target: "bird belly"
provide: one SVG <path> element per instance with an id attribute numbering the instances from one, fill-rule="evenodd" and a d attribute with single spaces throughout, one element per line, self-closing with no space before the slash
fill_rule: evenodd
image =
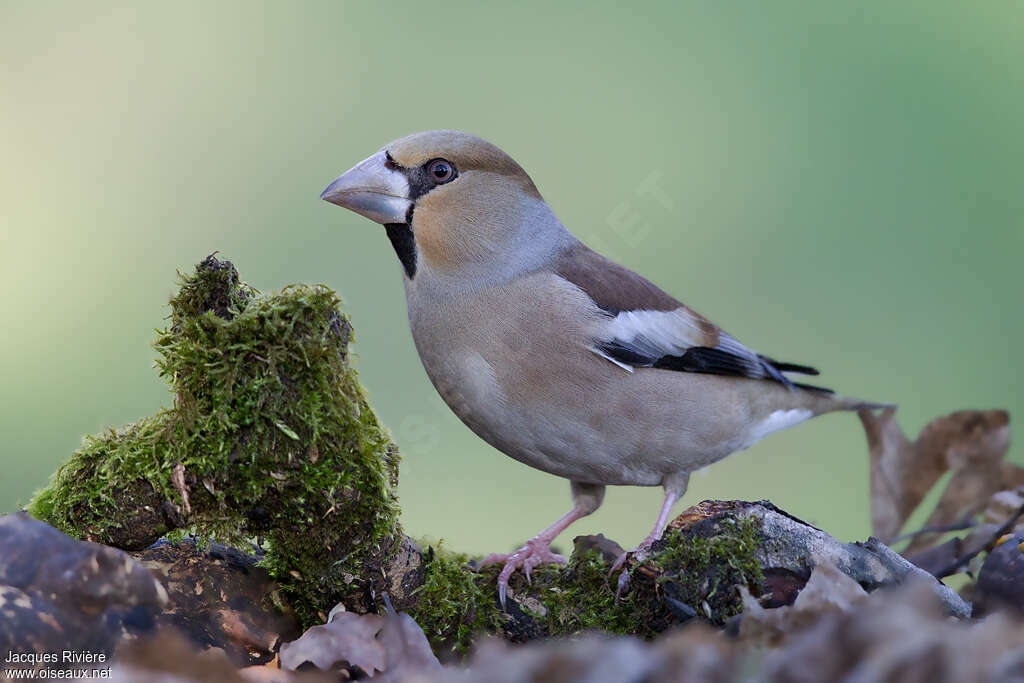
<path id="1" fill-rule="evenodd" d="M 478 295 L 471 305 L 459 300 L 410 301 L 410 322 L 418 351 L 429 378 L 452 411 L 479 436 L 503 453 L 536 469 L 581 482 L 612 485 L 660 485 L 667 476 L 694 471 L 747 447 L 763 435 L 796 422 L 805 415 L 787 412 L 772 416 L 773 411 L 801 407 L 786 405 L 787 397 L 799 395 L 781 386 L 759 386 L 759 392 L 751 393 L 755 380 L 646 368 L 631 372 L 593 353 L 587 326 L 577 322 L 579 303 L 567 300 L 576 294 L 549 284 L 533 289 L 545 293 L 544 307 L 510 286 L 489 296 Z M 769 394 L 771 409 L 764 409 L 753 396 Z"/>
<path id="2" fill-rule="evenodd" d="M 506 455 L 536 469 L 572 480 L 598 484 L 651 486 L 660 485 L 666 476 L 699 468 L 738 450 L 740 444 L 693 445 L 678 414 L 672 415 L 670 421 L 657 424 L 658 416 L 671 411 L 671 406 L 658 409 L 616 406 L 598 391 L 590 394 L 582 390 L 566 391 L 560 382 L 533 386 L 540 395 L 528 402 L 516 391 L 503 391 L 496 368 L 479 351 L 463 351 L 440 355 L 434 349 L 421 355 L 427 373 L 446 404 L 476 434 Z"/>
<path id="3" fill-rule="evenodd" d="M 499 383 L 495 366 L 478 350 L 437 343 L 438 335 L 431 335 L 432 345 L 417 344 L 424 367 L 436 390 L 452 411 L 476 434 L 501 452 L 531 467 L 572 480 L 611 484 L 657 485 L 663 475 L 636 466 L 623 468 L 618 455 L 619 445 L 606 438 L 603 432 L 580 423 L 578 415 L 546 402 L 529 405 L 522 402 L 516 391 L 506 392 Z"/>

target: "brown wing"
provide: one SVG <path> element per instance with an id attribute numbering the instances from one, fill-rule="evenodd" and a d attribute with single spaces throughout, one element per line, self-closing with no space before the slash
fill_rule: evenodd
<path id="1" fill-rule="evenodd" d="M 608 321 L 595 340 L 594 352 L 627 368 L 650 367 L 668 370 L 772 379 L 788 386 L 793 385 L 781 372 L 788 371 L 817 375 L 817 370 L 808 366 L 779 362 L 756 353 L 709 321 L 636 273 L 598 254 L 579 242 L 561 253 L 554 265 L 555 272 L 581 289 L 608 315 Z"/>

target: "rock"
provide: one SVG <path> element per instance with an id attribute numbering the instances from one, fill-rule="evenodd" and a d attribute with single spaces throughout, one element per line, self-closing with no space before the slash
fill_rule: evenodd
<path id="1" fill-rule="evenodd" d="M 470 558 L 432 549 L 427 552 L 425 578 L 418 603 L 411 612 L 422 626 L 438 652 L 456 656 L 467 651 L 476 636 L 494 633 L 507 640 L 521 642 L 554 635 L 571 635 L 591 629 L 649 637 L 694 620 L 736 630 L 742 621 L 742 587 L 755 596 L 764 609 L 794 604 L 817 565 L 828 564 L 859 590 L 869 592 L 917 579 L 937 596 L 949 614 L 962 618 L 969 616 L 971 606 L 944 585 L 873 538 L 863 543 L 844 543 L 766 502 L 706 501 L 681 513 L 646 557 L 629 557 L 629 589 L 616 600 L 616 577 L 608 574 L 618 546 L 602 537 L 578 537 L 568 566 L 544 566 L 534 569 L 530 583 L 518 572 L 513 575 L 505 611 L 497 604 L 495 584 L 498 566 L 475 571 Z"/>
<path id="2" fill-rule="evenodd" d="M 95 543 L 78 541 L 22 512 L 0 517 L 0 651 L 29 655 L 56 654 L 67 650 L 100 654 L 108 660 L 119 642 L 152 632 L 156 615 L 167 603 L 167 593 L 144 566 L 122 551 Z M 26 668 L 49 665 L 59 668 L 69 668 L 64 661 L 30 662 Z M 77 666 L 102 666 L 102 662 L 88 662 Z"/>
<path id="3" fill-rule="evenodd" d="M 684 530 L 689 534 L 703 535 L 716 528 L 723 520 L 731 518 L 747 518 L 757 521 L 762 536 L 755 553 L 764 574 L 783 572 L 795 581 L 806 581 L 814 567 L 825 562 L 833 565 L 870 592 L 882 587 L 897 585 L 912 578 L 918 578 L 934 592 L 951 615 L 963 618 L 970 616 L 970 606 L 949 588 L 874 538 L 870 538 L 865 542 L 843 543 L 821 530 L 780 510 L 768 502 L 706 501 L 684 512 L 671 523 L 669 528 Z"/>

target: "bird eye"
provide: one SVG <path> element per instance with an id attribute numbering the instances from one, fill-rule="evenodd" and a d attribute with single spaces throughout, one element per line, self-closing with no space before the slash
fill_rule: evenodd
<path id="1" fill-rule="evenodd" d="M 431 161 L 427 165 L 427 169 L 428 173 L 434 182 L 438 184 L 442 184 L 450 181 L 455 177 L 456 171 L 454 165 L 450 162 L 444 159 L 436 159 Z"/>

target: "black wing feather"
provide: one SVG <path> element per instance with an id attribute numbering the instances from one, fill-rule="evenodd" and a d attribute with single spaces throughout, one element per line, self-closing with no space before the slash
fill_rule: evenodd
<path id="1" fill-rule="evenodd" d="M 673 371 L 689 372 L 774 380 L 788 387 L 795 387 L 816 392 L 833 393 L 831 389 L 791 381 L 781 373 L 788 371 L 811 375 L 819 375 L 818 369 L 808 366 L 790 363 L 782 363 L 765 356 L 758 356 L 760 363 L 755 368 L 748 358 L 736 355 L 722 349 L 706 347 L 692 347 L 681 355 L 666 355 L 654 357 L 641 353 L 625 345 L 612 341 L 599 344 L 598 348 L 605 355 L 619 362 L 632 367 L 648 367 Z"/>
<path id="2" fill-rule="evenodd" d="M 784 362 L 780 362 L 767 356 L 759 355 L 758 357 L 764 362 L 775 367 L 778 370 L 784 372 L 793 372 L 816 376 L 820 374 L 818 370 L 810 366 Z"/>

